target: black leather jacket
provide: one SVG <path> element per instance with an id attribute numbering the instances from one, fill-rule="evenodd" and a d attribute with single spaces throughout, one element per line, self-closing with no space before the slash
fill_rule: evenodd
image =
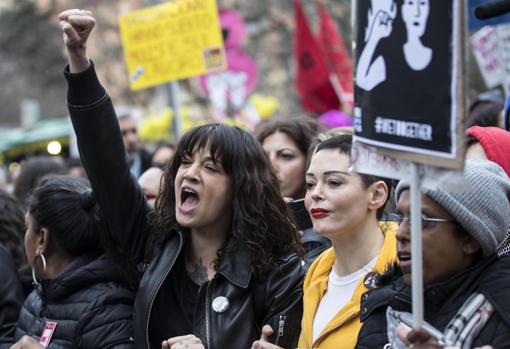
<path id="1" fill-rule="evenodd" d="M 184 232 L 172 231 L 164 241 L 155 242 L 153 228 L 147 218 L 148 208 L 142 192 L 130 175 L 125 160 L 123 144 L 114 111 L 110 99 L 98 81 L 92 64 L 87 71 L 77 74 L 65 74 L 68 81 L 68 105 L 83 163 L 88 174 L 97 200 L 117 243 L 137 263 L 148 260 L 136 297 L 134 314 L 135 344 L 137 349 L 150 348 L 149 329 L 153 321 L 181 321 L 172 317 L 172 309 L 165 310 L 165 318 L 155 318 L 153 304 L 158 293 L 165 292 L 165 283 L 183 246 Z M 255 280 L 251 270 L 249 253 L 240 249 L 223 255 L 216 276 L 199 291 L 196 308 L 201 314 L 195 314 L 195 318 L 206 317 L 204 322 L 194 324 L 194 334 L 200 338 L 206 349 L 248 349 L 254 340 L 259 339 L 262 325 L 269 324 L 274 328 L 273 342 L 285 348 L 295 348 L 299 334 L 302 312 L 302 285 L 303 273 L 300 259 L 294 255 L 281 258 L 279 266 L 263 280 Z M 226 297 L 231 305 L 224 313 L 213 312 L 212 303 L 218 297 Z"/>

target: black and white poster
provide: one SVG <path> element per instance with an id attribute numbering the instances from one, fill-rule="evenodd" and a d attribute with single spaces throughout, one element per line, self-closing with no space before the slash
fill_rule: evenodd
<path id="1" fill-rule="evenodd" d="M 455 0 L 356 0 L 355 15 L 355 55 L 356 59 L 354 123 L 357 140 L 375 146 L 447 159 L 454 159 L 457 154 L 457 108 L 456 97 L 459 69 L 457 58 L 456 40 L 458 27 L 454 13 Z"/>

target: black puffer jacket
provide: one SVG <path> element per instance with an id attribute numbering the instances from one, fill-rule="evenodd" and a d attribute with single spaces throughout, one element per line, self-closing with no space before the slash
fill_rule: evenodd
<path id="1" fill-rule="evenodd" d="M 103 349 L 108 348 L 123 349 L 134 348 L 133 339 L 132 313 L 135 294 L 125 284 L 123 274 L 112 262 L 108 257 L 102 256 L 82 266 L 65 271 L 55 279 L 43 281 L 41 287 L 31 293 L 23 305 L 18 321 L 18 325 L 16 330 L 15 341 L 26 335 L 39 339 L 47 321 L 56 322 L 57 325 L 48 348 L 53 349 L 69 348 L 92 349 Z"/>
<path id="2" fill-rule="evenodd" d="M 485 295 L 495 310 L 491 317 L 474 340 L 473 347 L 480 347 L 484 345 L 492 345 L 493 349 L 510 348 L 510 300 L 507 293 L 510 288 L 510 257 L 503 257 L 499 259 L 494 256 L 484 260 L 443 282 L 427 286 L 424 291 L 424 316 L 426 321 L 436 328 L 442 331 L 468 298 L 474 293 L 479 292 Z M 394 281 L 381 287 L 369 291 L 362 296 L 361 310 L 361 320 L 363 324 L 360 331 L 356 348 L 361 349 L 369 349 L 383 348 L 388 341 L 386 329 L 386 310 L 389 305 L 396 310 L 410 312 L 412 308 L 411 289 L 403 284 L 401 277 Z"/>
<path id="3" fill-rule="evenodd" d="M 148 264 L 141 281 L 135 304 L 134 320 L 136 349 L 158 348 L 149 337 L 151 323 L 162 323 L 179 320 L 172 317 L 172 309 L 163 309 L 153 306 L 159 295 L 166 293 L 169 286 L 168 280 L 178 257 L 182 252 L 185 241 L 184 233 L 180 231 L 169 232 L 167 240 L 154 243 L 151 237 L 155 236 L 155 232 L 147 217 L 148 209 L 143 193 L 131 176 L 125 160 L 125 152 L 115 113 L 110 99 L 98 81 L 92 64 L 88 70 L 77 74 L 66 73 L 68 84 L 68 105 L 83 163 L 89 177 L 103 216 L 107 218 L 110 230 L 121 249 L 130 255 L 135 263 L 144 262 L 149 254 Z M 294 348 L 299 337 L 302 312 L 302 289 L 303 271 L 299 258 L 295 255 L 281 257 L 278 267 L 263 280 L 255 280 L 252 274 L 250 253 L 241 247 L 231 251 L 227 246 L 223 255 L 215 277 L 201 286 L 195 307 L 193 333 L 201 339 L 206 349 L 239 349 L 250 348 L 253 341 L 259 339 L 263 324 L 269 324 L 275 329 L 272 341 L 285 348 Z M 223 314 L 213 311 L 212 302 L 219 297 L 226 297 L 229 301 L 229 308 Z"/>
<path id="4" fill-rule="evenodd" d="M 12 342 L 16 326 L 16 322 L 24 299 L 22 289 L 16 272 L 16 268 L 12 259 L 8 251 L 0 244 L 0 274 L 1 278 L 0 285 L 0 349 L 8 348 Z"/>

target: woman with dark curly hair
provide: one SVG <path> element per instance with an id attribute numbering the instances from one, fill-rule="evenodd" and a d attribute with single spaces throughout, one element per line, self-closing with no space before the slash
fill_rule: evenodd
<path id="1" fill-rule="evenodd" d="M 297 253 L 301 250 L 298 234 L 287 214 L 287 207 L 279 193 L 278 182 L 260 144 L 246 131 L 224 125 L 207 125 L 193 129 L 183 136 L 163 176 L 163 190 L 158 196 L 155 211 L 149 210 L 143 194 L 130 174 L 113 107 L 107 94 L 99 83 L 92 64 L 87 57 L 85 49 L 87 38 L 94 25 L 94 19 L 89 11 L 69 10 L 59 16 L 70 63 L 65 74 L 68 82 L 68 104 L 83 162 L 100 206 L 112 234 L 118 245 L 137 263 L 144 262 L 144 271 L 137 296 L 134 314 L 136 348 L 208 348 L 249 348 L 252 342 L 260 337 L 262 325 L 269 324 L 277 329 L 270 341 L 289 347 L 295 346 L 300 328 L 302 305 L 302 267 Z"/>

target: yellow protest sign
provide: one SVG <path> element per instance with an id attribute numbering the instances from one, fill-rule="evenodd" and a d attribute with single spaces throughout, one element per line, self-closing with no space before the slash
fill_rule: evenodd
<path id="1" fill-rule="evenodd" d="M 121 15 L 119 22 L 124 54 L 128 69 L 131 89 L 136 90 L 176 80 L 222 70 L 226 68 L 226 62 L 221 31 L 216 4 L 216 0 L 174 0 L 154 6 L 144 8 Z"/>

